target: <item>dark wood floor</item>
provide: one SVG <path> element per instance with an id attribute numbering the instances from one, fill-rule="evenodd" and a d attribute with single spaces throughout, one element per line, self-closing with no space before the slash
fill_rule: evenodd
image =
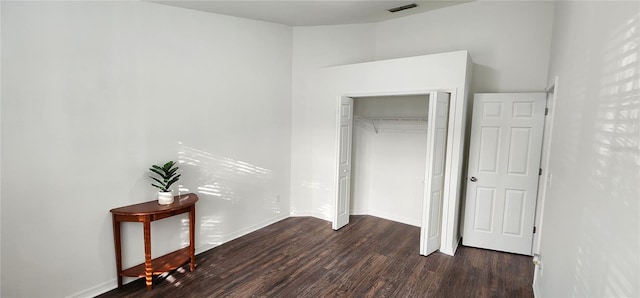
<path id="1" fill-rule="evenodd" d="M 425 257 L 419 255 L 419 228 L 370 216 L 352 216 L 350 224 L 338 231 L 333 231 L 328 222 L 310 217 L 299 217 L 289 218 L 198 255 L 196 271 L 178 270 L 165 279 L 155 281 L 153 290 L 147 292 L 142 280 L 135 281 L 118 290 L 113 290 L 99 297 L 458 297 L 533 297 L 532 289 L 533 267 L 530 257 L 460 246 L 454 257 L 438 253 Z"/>

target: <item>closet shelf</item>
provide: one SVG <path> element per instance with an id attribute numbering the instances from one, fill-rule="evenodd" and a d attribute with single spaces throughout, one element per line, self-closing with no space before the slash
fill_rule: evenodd
<path id="1" fill-rule="evenodd" d="M 369 131 L 375 131 L 375 133 L 384 132 L 409 133 L 426 133 L 427 129 L 427 117 L 354 117 L 354 124 Z"/>

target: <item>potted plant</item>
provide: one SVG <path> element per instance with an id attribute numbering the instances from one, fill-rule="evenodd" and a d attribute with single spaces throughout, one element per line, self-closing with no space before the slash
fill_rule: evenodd
<path id="1" fill-rule="evenodd" d="M 168 205 L 173 203 L 174 199 L 172 190 L 171 185 L 178 181 L 181 175 L 177 173 L 178 167 L 174 161 L 170 161 L 161 166 L 157 165 L 153 165 L 149 170 L 157 175 L 161 178 L 150 176 L 148 176 L 157 182 L 150 184 L 159 189 L 158 196 L 158 203 L 162 205 Z"/>

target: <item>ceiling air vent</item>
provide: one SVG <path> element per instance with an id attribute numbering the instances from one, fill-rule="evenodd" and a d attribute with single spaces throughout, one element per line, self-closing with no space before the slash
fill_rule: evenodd
<path id="1" fill-rule="evenodd" d="M 413 4 L 410 4 L 393 8 L 387 10 L 390 11 L 388 12 L 394 13 L 405 10 L 417 7 L 418 5 L 415 3 L 411 3 Z"/>

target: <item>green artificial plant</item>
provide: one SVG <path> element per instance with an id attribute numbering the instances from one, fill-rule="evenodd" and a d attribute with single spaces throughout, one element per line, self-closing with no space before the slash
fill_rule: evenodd
<path id="1" fill-rule="evenodd" d="M 161 166 L 157 165 L 153 165 L 149 170 L 154 173 L 161 177 L 159 179 L 150 175 L 149 177 L 156 181 L 158 183 L 152 183 L 151 185 L 159 189 L 163 192 L 170 192 L 171 185 L 178 181 L 181 175 L 182 174 L 177 174 L 178 166 L 174 161 L 170 161 Z"/>

